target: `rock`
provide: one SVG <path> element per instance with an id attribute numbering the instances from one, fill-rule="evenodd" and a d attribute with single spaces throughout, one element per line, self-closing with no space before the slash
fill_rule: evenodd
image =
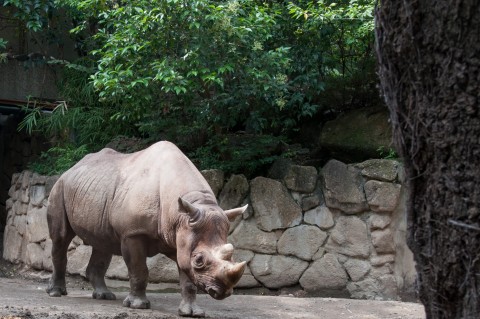
<path id="1" fill-rule="evenodd" d="M 314 260 L 314 261 L 319 259 L 323 257 L 325 253 L 325 248 L 322 247 L 318 249 L 316 253 L 312 256 L 312 260 Z"/>
<path id="2" fill-rule="evenodd" d="M 84 245 L 80 245 L 74 250 L 68 252 L 67 272 L 71 274 L 78 274 L 85 277 L 86 270 L 91 254 L 92 250 L 91 246 Z"/>
<path id="3" fill-rule="evenodd" d="M 317 193 L 316 191 L 313 195 L 303 197 L 301 201 L 301 205 L 302 211 L 307 211 L 322 204 L 324 204 L 324 198 L 321 189 L 319 189 Z"/>
<path id="4" fill-rule="evenodd" d="M 106 277 L 109 278 L 114 279 L 127 280 L 129 279 L 128 274 L 128 270 L 126 265 L 122 257 L 120 256 L 115 256 L 115 254 L 112 258 L 111 262 L 108 269 L 106 273 Z"/>
<path id="5" fill-rule="evenodd" d="M 255 217 L 259 228 L 266 231 L 271 231 L 275 229 L 282 229 L 295 226 L 300 224 L 302 219 L 302 211 L 298 204 L 293 199 L 284 185 L 277 181 L 262 177 L 258 177 L 251 181 L 251 193 L 250 195 Z"/>
<path id="6" fill-rule="evenodd" d="M 248 263 L 252 260 L 255 254 L 251 251 L 249 250 L 239 249 L 235 249 L 233 255 L 233 260 L 237 262 L 240 262 L 245 261 Z"/>
<path id="7" fill-rule="evenodd" d="M 20 215 L 26 215 L 28 210 L 28 204 L 22 202 L 18 200 L 13 204 L 13 208 L 12 208 L 15 213 L 15 214 Z"/>
<path id="8" fill-rule="evenodd" d="M 395 255 L 392 255 L 389 254 L 385 255 L 380 255 L 372 256 L 370 260 L 372 266 L 379 266 L 383 265 L 387 263 L 393 263 L 395 259 Z"/>
<path id="9" fill-rule="evenodd" d="M 375 247 L 376 251 L 378 254 L 387 253 L 394 253 L 395 251 L 395 247 L 392 230 L 388 229 L 384 229 L 386 230 L 377 230 L 372 232 L 371 234 L 373 246 Z"/>
<path id="10" fill-rule="evenodd" d="M 296 258 L 283 256 L 277 256 L 256 254 L 250 264 L 251 271 L 255 278 L 263 284 L 266 288 L 274 289 L 297 284 L 300 277 L 308 266 L 308 262 Z"/>
<path id="11" fill-rule="evenodd" d="M 335 160 L 330 160 L 324 167 L 322 171 L 324 184 L 324 194 L 327 207 L 339 209 L 348 214 L 353 214 L 365 211 L 368 207 L 363 189 L 363 180 L 358 170 L 339 161 Z"/>
<path id="12" fill-rule="evenodd" d="M 224 184 L 224 173 L 222 170 L 216 169 L 211 169 L 207 170 L 202 170 L 201 172 L 204 177 L 207 181 L 216 197 L 218 197 L 218 195 Z"/>
<path id="13" fill-rule="evenodd" d="M 27 225 L 27 221 L 26 223 L 27 218 L 26 215 L 15 215 L 13 221 L 13 226 L 15 226 L 15 227 L 20 234 L 20 235 L 24 236 L 26 233 Z"/>
<path id="14" fill-rule="evenodd" d="M 269 170 L 268 174 L 268 178 L 278 180 L 283 180 L 290 168 L 293 164 L 291 160 L 284 158 L 280 157 L 274 162 Z"/>
<path id="15" fill-rule="evenodd" d="M 27 218 L 27 237 L 29 241 L 33 243 L 43 241 L 49 237 L 49 233 L 47 221 L 47 207 L 37 208 L 34 207 L 28 211 Z"/>
<path id="16" fill-rule="evenodd" d="M 341 264 L 338 261 L 334 254 L 327 253 L 320 259 L 313 262 L 300 279 L 301 286 L 308 292 L 313 292 L 325 289 L 332 289 L 339 290 L 345 288 L 347 283 L 347 275 Z"/>
<path id="17" fill-rule="evenodd" d="M 355 216 L 340 216 L 337 220 L 335 225 L 327 242 L 326 247 L 327 251 L 332 251 L 352 257 L 361 257 L 365 258 L 369 256 L 370 252 L 370 247 L 366 225 L 362 220 Z"/>
<path id="18" fill-rule="evenodd" d="M 27 253 L 26 264 L 33 268 L 37 270 L 43 270 L 44 251 L 40 245 L 36 243 L 29 243 L 26 247 Z"/>
<path id="19" fill-rule="evenodd" d="M 20 261 L 21 251 L 22 246 L 23 238 L 14 226 L 7 226 L 5 229 L 3 244 L 3 258 L 8 261 L 15 263 Z"/>
<path id="20" fill-rule="evenodd" d="M 378 284 L 376 280 L 367 277 L 364 280 L 356 282 L 351 281 L 347 285 L 347 290 L 349 291 L 351 298 L 356 299 L 368 299 L 372 300 L 377 296 L 380 290 Z"/>
<path id="21" fill-rule="evenodd" d="M 389 212 L 393 211 L 396 207 L 398 203 L 400 195 L 401 185 L 399 184 L 395 184 L 371 180 L 365 183 L 365 193 L 367 198 L 368 204 L 372 211 L 379 212 Z"/>
<path id="22" fill-rule="evenodd" d="M 60 175 L 54 175 L 56 176 L 51 176 L 47 177 L 46 181 L 45 182 L 45 196 L 49 196 L 51 190 L 58 179 L 59 179 Z"/>
<path id="23" fill-rule="evenodd" d="M 383 229 L 387 227 L 390 223 L 391 221 L 391 217 L 387 215 L 381 214 L 383 215 L 377 214 L 372 214 L 369 218 L 368 223 L 370 230 Z"/>
<path id="24" fill-rule="evenodd" d="M 147 258 L 147 266 L 149 270 L 149 281 L 157 283 L 160 282 L 175 283 L 179 282 L 179 277 L 177 264 L 172 260 L 162 254 L 158 254 L 153 257 Z"/>
<path id="25" fill-rule="evenodd" d="M 31 186 L 29 190 L 30 190 L 30 195 L 29 193 L 30 200 L 30 204 L 34 206 L 41 206 L 43 201 L 45 197 L 45 187 L 42 185 L 34 185 L 36 186 Z"/>
<path id="26" fill-rule="evenodd" d="M 30 185 L 44 185 L 46 181 L 47 177 L 43 175 L 39 175 L 38 173 L 33 173 L 30 180 Z"/>
<path id="27" fill-rule="evenodd" d="M 249 268 L 250 267 L 247 267 L 244 273 L 235 287 L 238 288 L 249 288 L 260 287 L 261 285 L 255 278 L 252 274 Z"/>
<path id="28" fill-rule="evenodd" d="M 286 230 L 280 238 L 277 244 L 278 252 L 283 255 L 292 255 L 307 261 L 312 260 L 313 256 L 323 244 L 328 235 L 316 226 L 300 225 Z"/>
<path id="29" fill-rule="evenodd" d="M 242 201 L 247 195 L 249 188 L 248 181 L 244 175 L 232 175 L 223 188 L 219 196 L 219 204 L 222 209 L 229 209 L 237 207 L 242 203 Z"/>
<path id="30" fill-rule="evenodd" d="M 43 269 L 50 271 L 53 271 L 53 266 L 51 257 L 52 243 L 51 239 L 47 239 L 44 243 L 44 253 L 43 260 L 42 265 L 43 263 Z"/>
<path id="31" fill-rule="evenodd" d="M 398 170 L 400 165 L 397 161 L 393 160 L 381 159 L 370 159 L 354 166 L 361 170 L 361 174 L 367 178 L 382 181 L 389 182 L 393 182 L 397 177 Z"/>
<path id="32" fill-rule="evenodd" d="M 392 130 L 389 121 L 389 114 L 387 108 L 380 108 L 371 107 L 354 110 L 344 113 L 336 119 L 325 123 L 320 135 L 319 143 L 322 150 L 327 151 L 331 154 L 331 157 L 347 160 L 351 162 L 378 157 L 379 153 L 378 150 L 381 146 L 385 149 L 389 149 L 392 141 Z"/>
<path id="33" fill-rule="evenodd" d="M 269 232 L 265 232 L 257 228 L 254 220 L 243 220 L 235 230 L 229 238 L 229 242 L 230 242 L 237 248 L 251 250 L 255 252 L 261 253 L 272 254 L 276 253 L 276 248 L 277 238 L 275 234 Z"/>
<path id="34" fill-rule="evenodd" d="M 307 166 L 291 165 L 287 171 L 286 175 L 283 179 L 287 188 L 291 190 L 296 191 L 302 193 L 310 193 L 314 191 L 317 182 L 318 174 L 316 168 L 312 166 Z"/>
<path id="35" fill-rule="evenodd" d="M 322 230 L 326 230 L 334 226 L 333 216 L 329 208 L 323 205 L 315 208 L 306 212 L 304 216 L 304 222 L 308 224 L 315 225 L 319 226 Z"/>
<path id="36" fill-rule="evenodd" d="M 364 260 L 352 259 L 348 259 L 344 264 L 344 266 L 346 270 L 352 281 L 358 281 L 365 277 L 365 275 L 369 272 L 371 267 L 369 262 L 368 262 Z"/>

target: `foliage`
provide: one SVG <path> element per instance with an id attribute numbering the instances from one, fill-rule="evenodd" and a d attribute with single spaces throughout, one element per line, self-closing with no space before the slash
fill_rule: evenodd
<path id="1" fill-rule="evenodd" d="M 50 149 L 46 152 L 42 152 L 39 159 L 29 165 L 29 169 L 43 175 L 55 175 L 60 174 L 67 170 L 71 167 L 88 153 L 90 153 L 86 145 L 67 145 L 60 147 L 54 147 Z"/>
<path id="2" fill-rule="evenodd" d="M 339 112 L 347 108 L 363 106 L 367 103 L 375 103 L 376 95 L 374 67 L 372 54 L 373 36 L 373 0 L 313 1 L 280 1 L 236 0 L 224 1 L 202 0 L 191 1 L 173 0 L 80 1 L 56 0 L 57 9 L 65 10 L 75 25 L 70 33 L 86 56 L 83 62 L 63 63 L 67 71 L 61 86 L 65 103 L 53 112 L 51 117 L 40 120 L 38 112 L 32 109 L 24 124 L 58 134 L 67 129 L 74 132 L 75 142 L 94 150 L 117 134 L 147 138 L 153 141 L 167 138 L 181 145 L 186 151 L 196 155 L 201 163 L 226 166 L 228 170 L 235 170 L 253 158 L 251 171 L 271 160 L 271 155 L 260 151 L 263 141 L 271 139 L 286 141 L 294 136 L 305 119 L 320 118 L 324 112 Z M 239 130 L 260 138 L 237 146 L 238 156 L 224 157 L 218 155 L 231 152 L 223 141 Z"/>

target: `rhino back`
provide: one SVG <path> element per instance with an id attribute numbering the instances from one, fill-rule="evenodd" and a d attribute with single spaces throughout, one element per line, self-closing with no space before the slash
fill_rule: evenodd
<path id="1" fill-rule="evenodd" d="M 137 235 L 145 235 L 152 239 L 167 242 L 174 242 L 173 228 L 178 218 L 178 198 L 188 193 L 197 192 L 211 193 L 210 187 L 201 174 L 182 152 L 174 145 L 168 142 L 159 142 L 142 151 L 131 154 L 123 154 L 107 149 L 88 155 L 62 176 L 64 201 L 69 221 L 77 235 L 90 243 L 97 242 L 117 251 L 120 240 L 125 237 Z"/>

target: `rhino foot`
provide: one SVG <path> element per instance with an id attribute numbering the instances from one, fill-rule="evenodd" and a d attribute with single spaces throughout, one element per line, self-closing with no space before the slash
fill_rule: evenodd
<path id="1" fill-rule="evenodd" d="M 65 287 L 48 287 L 46 290 L 50 297 L 59 297 L 63 295 L 67 295 L 67 291 Z"/>
<path id="2" fill-rule="evenodd" d="M 183 301 L 182 301 L 178 310 L 178 314 L 181 316 L 186 317 L 190 317 L 201 318 L 205 317 L 205 313 L 204 310 L 194 303 L 187 303 Z"/>
<path id="3" fill-rule="evenodd" d="M 129 294 L 125 299 L 123 302 L 123 306 L 132 308 L 137 309 L 149 309 L 150 307 L 150 301 L 145 297 L 140 297 Z"/>
<path id="4" fill-rule="evenodd" d="M 114 300 L 116 300 L 116 298 L 115 294 L 107 290 L 106 291 L 96 290 L 92 293 L 92 297 L 95 299 Z"/>

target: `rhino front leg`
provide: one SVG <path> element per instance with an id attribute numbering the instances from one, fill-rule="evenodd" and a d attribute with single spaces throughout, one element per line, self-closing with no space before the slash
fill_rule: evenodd
<path id="1" fill-rule="evenodd" d="M 105 275 L 112 258 L 112 254 L 106 253 L 93 248 L 89 263 L 87 267 L 86 272 L 87 277 L 92 285 L 94 289 L 92 296 L 95 299 L 100 299 L 115 300 L 116 296 L 108 289 L 105 283 Z"/>
<path id="2" fill-rule="evenodd" d="M 181 290 L 182 300 L 180 304 L 178 312 L 180 316 L 191 317 L 205 317 L 205 313 L 203 309 L 199 307 L 196 303 L 196 299 L 197 289 L 196 287 L 185 273 L 179 267 L 179 275 Z"/>
<path id="3" fill-rule="evenodd" d="M 123 240 L 121 249 L 123 257 L 127 266 L 130 280 L 130 293 L 123 302 L 123 306 L 138 309 L 146 309 L 150 308 L 150 302 L 146 297 L 146 289 L 148 277 L 148 270 L 146 262 L 147 252 L 143 240 L 140 238 L 131 237 Z"/>

